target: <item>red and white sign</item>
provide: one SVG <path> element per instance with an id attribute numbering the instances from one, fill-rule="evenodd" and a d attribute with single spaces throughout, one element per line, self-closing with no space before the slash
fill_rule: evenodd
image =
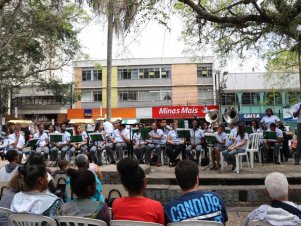
<path id="1" fill-rule="evenodd" d="M 199 118 L 204 118 L 207 110 L 218 109 L 219 109 L 219 107 L 215 105 L 209 105 L 205 106 L 168 106 L 156 107 L 152 107 L 152 118 L 193 118 L 195 115 Z"/>

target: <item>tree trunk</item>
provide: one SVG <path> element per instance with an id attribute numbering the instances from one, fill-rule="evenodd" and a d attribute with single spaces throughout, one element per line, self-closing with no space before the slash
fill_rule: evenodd
<path id="1" fill-rule="evenodd" d="M 299 75 L 299 88 L 301 91 L 301 56 L 299 55 L 301 55 L 300 51 L 301 51 L 299 46 L 298 51 L 298 61 Z"/>
<path id="2" fill-rule="evenodd" d="M 113 36 L 113 20 L 114 14 L 113 16 L 114 5 L 113 0 L 109 0 L 108 3 L 108 22 L 107 47 L 107 88 L 107 120 L 110 121 L 111 121 L 111 84 L 112 66 L 112 62 Z"/>

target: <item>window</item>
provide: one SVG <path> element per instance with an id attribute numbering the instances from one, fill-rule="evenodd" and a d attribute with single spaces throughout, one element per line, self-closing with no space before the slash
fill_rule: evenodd
<path id="1" fill-rule="evenodd" d="M 93 101 L 96 102 L 101 102 L 102 100 L 102 91 L 93 91 Z"/>
<path id="2" fill-rule="evenodd" d="M 211 86 L 202 86 L 204 87 L 199 87 L 198 90 L 198 94 L 199 104 L 212 104 L 214 102 L 213 93 L 213 87 Z"/>
<path id="3" fill-rule="evenodd" d="M 145 68 L 147 67 L 129 68 L 119 68 L 118 71 L 118 79 L 155 79 L 166 78 L 170 78 L 171 74 L 171 67 L 169 66 L 159 67 L 154 66 Z"/>
<path id="4" fill-rule="evenodd" d="M 172 96 L 172 91 L 170 90 L 166 90 L 162 89 L 163 90 L 123 90 L 118 92 L 119 96 L 119 101 L 154 101 L 171 100 Z"/>
<path id="5" fill-rule="evenodd" d="M 93 70 L 93 79 L 94 81 L 98 81 L 102 80 L 102 71 L 100 70 Z"/>
<path id="6" fill-rule="evenodd" d="M 280 92 L 269 92 L 265 94 L 265 104 L 268 105 L 281 105 L 282 103 L 282 98 Z"/>
<path id="7" fill-rule="evenodd" d="M 299 94 L 300 93 L 293 92 L 289 92 L 288 94 L 287 92 L 288 103 L 290 106 L 294 106 L 298 101 L 297 97 Z"/>
<path id="8" fill-rule="evenodd" d="M 198 65 L 197 68 L 197 76 L 198 78 L 207 77 L 212 77 L 212 65 Z"/>
<path id="9" fill-rule="evenodd" d="M 222 100 L 222 105 L 232 105 L 238 102 L 237 98 L 235 93 L 224 93 L 221 98 Z"/>
<path id="10" fill-rule="evenodd" d="M 81 101 L 84 102 L 91 102 L 91 91 L 82 91 L 81 96 Z"/>
<path id="11" fill-rule="evenodd" d="M 91 70 L 82 70 L 82 81 L 90 81 L 91 79 Z"/>

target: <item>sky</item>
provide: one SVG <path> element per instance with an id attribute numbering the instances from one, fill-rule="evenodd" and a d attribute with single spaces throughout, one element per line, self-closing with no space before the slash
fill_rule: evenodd
<path id="1" fill-rule="evenodd" d="M 187 47 L 181 39 L 181 33 L 183 26 L 179 15 L 171 15 L 170 19 L 168 23 L 170 30 L 163 26 L 155 22 L 150 21 L 142 26 L 135 34 L 131 34 L 124 38 L 114 39 L 113 44 L 113 59 L 140 58 L 180 57 L 190 57 L 183 52 Z M 80 34 L 79 35 L 79 39 L 82 46 L 82 59 L 106 59 L 106 43 L 107 37 L 105 20 L 97 18 L 93 18 L 95 19 L 87 25 L 82 25 Z M 231 59 L 226 67 L 220 68 L 221 71 L 236 72 L 249 72 L 253 71 L 260 72 L 264 71 L 264 65 L 256 56 L 252 56 L 247 60 L 242 61 L 239 59 Z M 72 67 L 67 67 L 63 69 L 64 76 L 64 80 L 70 81 L 72 78 Z M 214 55 L 211 51 L 205 55 Z"/>

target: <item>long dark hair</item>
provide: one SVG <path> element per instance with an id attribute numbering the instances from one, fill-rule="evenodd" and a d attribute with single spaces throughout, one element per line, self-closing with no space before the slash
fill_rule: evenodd
<path id="1" fill-rule="evenodd" d="M 237 136 L 240 136 L 242 140 L 244 138 L 246 131 L 245 125 L 241 123 L 241 124 L 238 125 Z"/>
<path id="2" fill-rule="evenodd" d="M 255 122 L 256 125 L 255 126 L 256 131 L 258 128 L 259 130 L 259 122 L 256 120 L 252 120 L 252 122 L 251 123 Z M 252 125 L 253 124 L 251 124 L 251 125 Z"/>
<path id="3" fill-rule="evenodd" d="M 266 110 L 266 114 L 268 110 L 271 111 L 271 115 L 274 115 L 273 110 L 271 108 L 267 108 Z"/>

